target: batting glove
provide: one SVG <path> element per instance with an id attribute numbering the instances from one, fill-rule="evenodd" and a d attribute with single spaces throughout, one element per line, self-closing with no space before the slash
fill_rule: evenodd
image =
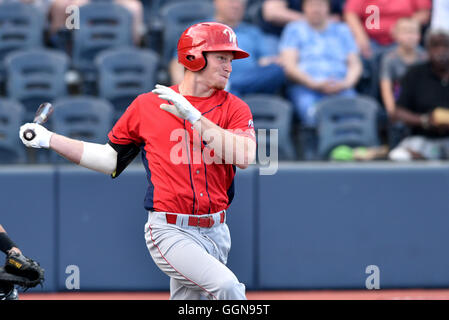
<path id="1" fill-rule="evenodd" d="M 157 84 L 155 89 L 151 91 L 158 95 L 160 99 L 166 100 L 173 103 L 173 105 L 167 104 L 161 104 L 160 108 L 188 121 L 193 124 L 202 117 L 201 112 L 196 109 L 185 97 L 168 87 L 161 85 Z"/>
<path id="2" fill-rule="evenodd" d="M 53 133 L 42 126 L 38 124 L 34 123 L 26 123 L 20 127 L 19 136 L 24 145 L 28 147 L 39 148 L 49 148 L 50 144 L 50 140 Z M 35 133 L 35 138 L 30 141 L 26 140 L 23 136 L 24 132 L 28 129 L 32 129 Z"/>

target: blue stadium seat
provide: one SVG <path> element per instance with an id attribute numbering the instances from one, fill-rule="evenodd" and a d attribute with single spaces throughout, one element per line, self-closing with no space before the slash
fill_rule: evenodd
<path id="1" fill-rule="evenodd" d="M 39 105 L 44 102 L 50 102 L 57 98 L 67 94 L 67 89 L 65 81 L 65 77 L 69 64 L 69 58 L 63 53 L 56 51 L 45 49 L 31 49 L 26 51 L 14 52 L 8 55 L 5 59 L 5 64 L 8 77 L 6 86 L 8 96 L 18 100 L 24 105 L 26 113 L 25 118 L 26 121 L 32 121 L 36 110 Z"/>
<path id="2" fill-rule="evenodd" d="M 156 81 L 156 77 L 159 64 L 159 57 L 154 51 L 128 47 L 130 48 L 123 48 L 106 50 L 98 55 L 95 62 L 98 72 L 98 87 L 100 96 L 110 101 L 114 107 L 116 119 L 121 114 L 138 95 L 150 91 L 154 88 Z"/>
<path id="3" fill-rule="evenodd" d="M 53 127 L 54 132 L 76 139 L 80 139 L 85 141 L 97 143 L 103 143 L 107 142 L 107 134 L 112 126 L 112 122 L 113 108 L 109 102 L 100 98 L 88 96 L 75 96 L 58 99 L 54 102 Z"/>
<path id="4" fill-rule="evenodd" d="M 54 104 L 54 113 L 52 117 L 53 123 L 53 131 L 57 133 L 71 138 L 89 142 L 105 144 L 108 140 L 107 135 L 112 126 L 113 106 L 106 100 L 91 96 L 76 96 L 58 99 Z M 55 153 L 51 153 L 51 161 L 58 163 L 67 161 Z"/>
<path id="5" fill-rule="evenodd" d="M 81 73 L 85 81 L 93 83 L 96 79 L 94 60 L 97 54 L 103 50 L 116 47 L 129 46 L 133 46 L 132 25 L 132 15 L 127 9 L 117 4 L 107 2 L 97 1 L 80 7 L 80 28 L 75 30 L 73 37 L 72 59 L 73 67 Z"/>
<path id="6" fill-rule="evenodd" d="M 257 134 L 259 129 L 267 129 L 266 136 L 267 137 L 266 152 L 268 154 L 272 143 L 269 129 L 278 129 L 278 145 L 273 147 L 278 148 L 278 159 L 280 160 L 291 161 L 296 160 L 296 152 L 292 141 L 291 134 L 293 111 L 293 107 L 289 101 L 277 95 L 261 94 L 251 94 L 242 98 L 249 106 L 253 115 L 254 125 Z M 258 141 L 258 148 L 262 147 L 263 142 L 259 132 Z"/>
<path id="7" fill-rule="evenodd" d="M 22 105 L 18 102 L 14 100 L 4 98 L 0 98 L 0 164 L 23 163 L 26 161 L 25 147 L 19 139 L 19 129 L 22 124 L 24 111 Z"/>
<path id="8" fill-rule="evenodd" d="M 15 50 L 38 47 L 43 46 L 43 34 L 45 23 L 44 17 L 40 13 L 39 11 L 35 10 L 30 6 L 21 2 L 5 2 L 0 4 L 0 82 L 2 82 L 4 78 L 3 59 L 10 53 Z"/>
<path id="9" fill-rule="evenodd" d="M 323 99 L 317 106 L 318 138 L 318 155 L 323 160 L 328 159 L 330 153 L 332 149 L 340 145 L 347 145 L 351 147 L 364 146 L 375 146 L 379 145 L 379 141 L 377 121 L 377 114 L 380 108 L 376 100 L 367 96 L 360 96 L 356 97 L 331 97 Z"/>
<path id="10" fill-rule="evenodd" d="M 215 9 L 213 3 L 208 1 L 194 0 L 188 0 L 186 1 L 169 3 L 163 6 L 160 13 L 163 24 L 163 41 L 162 64 L 167 67 L 176 49 L 178 39 L 184 30 L 189 26 L 195 23 L 213 18 Z"/>
<path id="11" fill-rule="evenodd" d="M 164 6 L 170 5 L 174 3 L 179 3 L 186 2 L 186 0 L 152 0 L 150 5 L 147 5 L 149 11 L 148 14 L 152 17 L 154 17 L 158 15 Z M 195 1 L 206 2 L 213 3 L 213 0 L 197 0 Z"/>

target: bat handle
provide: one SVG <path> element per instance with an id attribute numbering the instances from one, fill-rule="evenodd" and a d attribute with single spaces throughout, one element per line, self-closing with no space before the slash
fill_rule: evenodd
<path id="1" fill-rule="evenodd" d="M 33 140 L 36 136 L 36 134 L 33 129 L 28 129 L 23 132 L 23 138 L 28 141 L 29 141 Z"/>

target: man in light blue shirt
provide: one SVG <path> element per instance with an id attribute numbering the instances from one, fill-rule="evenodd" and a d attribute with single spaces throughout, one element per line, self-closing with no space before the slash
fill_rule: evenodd
<path id="1" fill-rule="evenodd" d="M 303 7 L 305 21 L 297 21 L 289 23 L 282 32 L 280 44 L 281 58 L 284 65 L 286 74 L 290 82 L 287 90 L 289 97 L 293 103 L 303 125 L 309 127 L 316 127 L 316 104 L 325 96 L 352 96 L 356 94 L 354 88 L 362 72 L 362 68 L 356 43 L 350 29 L 343 23 L 331 22 L 329 0 L 304 0 Z"/>

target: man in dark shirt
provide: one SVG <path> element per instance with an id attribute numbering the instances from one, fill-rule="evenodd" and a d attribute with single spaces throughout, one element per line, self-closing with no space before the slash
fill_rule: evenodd
<path id="1" fill-rule="evenodd" d="M 440 30 L 430 30 L 426 36 L 426 46 L 429 57 L 428 62 L 411 67 L 404 77 L 395 117 L 408 125 L 411 129 L 411 136 L 406 138 L 394 149 L 390 153 L 389 157 L 393 160 L 430 159 L 445 159 L 449 157 L 449 123 L 436 116 L 435 110 L 449 111 L 449 32 Z"/>

